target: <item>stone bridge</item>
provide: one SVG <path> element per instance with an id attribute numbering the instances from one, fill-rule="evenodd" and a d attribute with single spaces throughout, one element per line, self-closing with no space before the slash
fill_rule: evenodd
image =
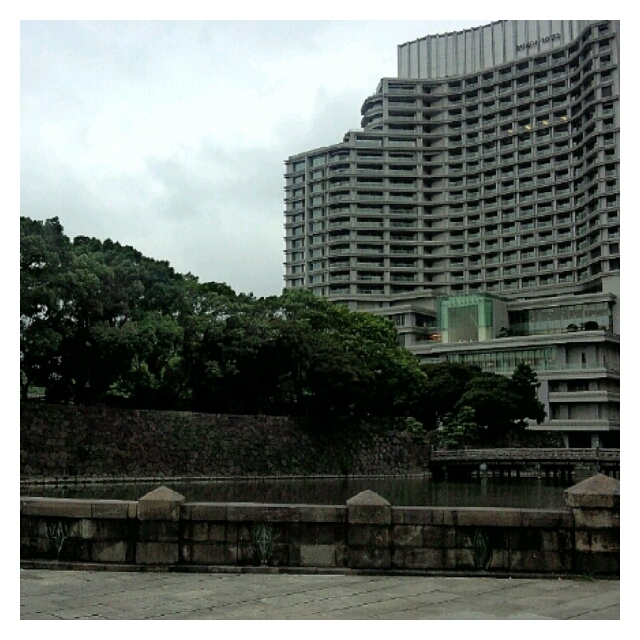
<path id="1" fill-rule="evenodd" d="M 451 477 L 487 474 L 511 476 L 512 472 L 517 476 L 524 472 L 539 476 L 568 477 L 577 472 L 591 473 L 596 472 L 619 478 L 620 468 L 620 449 L 586 448 L 582 449 L 574 448 L 497 448 L 490 449 L 434 450 L 430 453 L 429 468 L 435 477 Z"/>

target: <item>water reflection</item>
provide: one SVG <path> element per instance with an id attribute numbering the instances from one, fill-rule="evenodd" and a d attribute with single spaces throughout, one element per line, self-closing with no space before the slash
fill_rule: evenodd
<path id="1" fill-rule="evenodd" d="M 37 487 L 21 490 L 21 495 L 57 497 L 136 500 L 162 483 L 181 493 L 191 502 L 251 502 L 293 504 L 344 504 L 346 500 L 363 490 L 370 489 L 384 497 L 394 506 L 461 506 L 539 508 L 555 508 L 564 506 L 563 490 L 573 482 L 542 478 L 500 478 L 485 477 L 468 481 L 437 481 L 424 477 L 382 477 L 300 478 L 262 478 L 183 483 L 167 481 L 150 484 L 129 483 L 118 485 L 69 486 L 45 489 Z"/>

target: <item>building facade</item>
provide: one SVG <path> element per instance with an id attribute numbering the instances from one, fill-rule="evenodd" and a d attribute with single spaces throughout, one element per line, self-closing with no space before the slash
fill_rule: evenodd
<path id="1" fill-rule="evenodd" d="M 442 359 L 498 363 L 499 353 L 519 354 L 519 361 L 530 361 L 531 350 L 554 351 L 555 370 L 534 361 L 549 419 L 541 427 L 562 430 L 569 442 L 611 442 L 619 431 L 619 375 L 614 368 L 619 348 L 620 198 L 619 153 L 619 21 L 499 21 L 478 28 L 422 38 L 398 46 L 398 78 L 382 78 L 375 94 L 363 101 L 361 130 L 349 131 L 340 143 L 296 155 L 287 160 L 285 178 L 285 287 L 305 287 L 330 300 L 393 318 L 402 343 L 426 360 Z M 595 372 L 584 384 L 571 384 L 575 356 L 582 372 Z"/>

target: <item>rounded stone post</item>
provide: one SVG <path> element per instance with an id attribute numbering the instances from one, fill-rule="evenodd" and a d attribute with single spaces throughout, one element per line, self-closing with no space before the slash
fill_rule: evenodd
<path id="1" fill-rule="evenodd" d="M 179 560 L 179 533 L 180 507 L 185 500 L 184 496 L 172 490 L 165 486 L 161 486 L 139 499 L 137 508 L 138 528 L 138 536 L 136 546 L 136 563 L 147 565 L 164 565 L 177 564 Z"/>
<path id="2" fill-rule="evenodd" d="M 619 575 L 620 569 L 620 481 L 602 474 L 598 474 L 581 482 L 565 491 L 565 503 L 573 509 L 575 538 L 574 555 L 574 571 L 586 574 L 598 574 Z"/>
<path id="3" fill-rule="evenodd" d="M 349 499 L 347 503 L 347 558 L 348 566 L 352 568 L 373 569 L 391 568 L 391 544 L 390 546 L 392 517 L 390 503 L 373 491 L 366 490 Z"/>

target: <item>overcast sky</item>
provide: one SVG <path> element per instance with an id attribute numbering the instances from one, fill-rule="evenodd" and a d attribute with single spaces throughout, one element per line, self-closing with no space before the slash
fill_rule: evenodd
<path id="1" fill-rule="evenodd" d="M 41 220 L 58 215 L 68 237 L 86 235 L 131 245 L 152 258 L 167 260 L 180 273 L 190 272 L 204 281 L 226 282 L 238 292 L 252 292 L 259 296 L 280 294 L 283 286 L 283 176 L 285 159 L 294 154 L 341 141 L 346 130 L 360 126 L 360 106 L 382 78 L 397 75 L 397 45 L 426 35 L 488 23 L 490 20 L 470 21 L 287 22 L 50 22 L 22 21 L 20 48 L 21 131 L 20 214 Z"/>

